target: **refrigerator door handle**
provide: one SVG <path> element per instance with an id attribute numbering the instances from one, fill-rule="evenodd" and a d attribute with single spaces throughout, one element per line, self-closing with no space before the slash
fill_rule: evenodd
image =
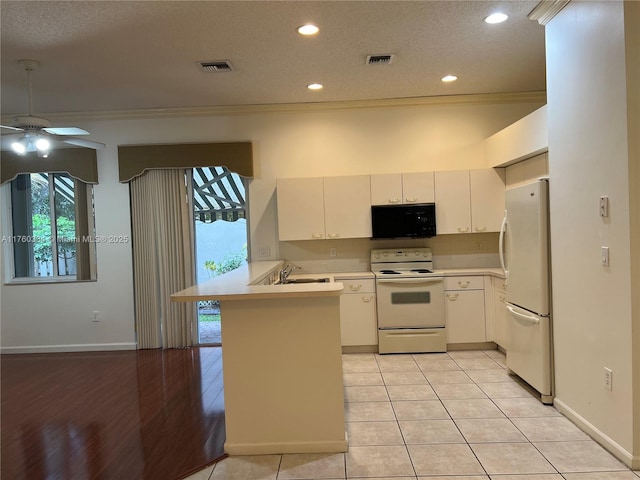
<path id="1" fill-rule="evenodd" d="M 510 313 L 516 317 L 520 319 L 524 320 L 529 323 L 532 324 L 536 325 L 540 323 L 540 319 L 537 317 L 524 314 L 521 313 L 517 311 L 512 307 L 509 305 L 507 305 L 507 308 Z"/>
<path id="2" fill-rule="evenodd" d="M 505 214 L 501 225 L 499 237 L 499 255 L 501 266 L 504 272 L 506 280 L 508 278 L 508 270 L 506 269 L 504 248 L 505 234 L 507 223 L 507 212 L 505 209 Z"/>

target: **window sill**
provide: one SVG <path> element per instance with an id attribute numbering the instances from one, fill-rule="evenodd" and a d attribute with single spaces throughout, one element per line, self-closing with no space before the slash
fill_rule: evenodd
<path id="1" fill-rule="evenodd" d="M 25 277 L 23 278 L 15 278 L 10 281 L 5 282 L 4 285 L 10 286 L 21 285 L 32 285 L 55 284 L 82 283 L 92 282 L 96 282 L 98 279 L 80 280 L 74 278 L 66 279 L 62 277 Z"/>

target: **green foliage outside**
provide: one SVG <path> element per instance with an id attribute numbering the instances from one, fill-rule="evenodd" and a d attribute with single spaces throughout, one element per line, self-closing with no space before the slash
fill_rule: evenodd
<path id="1" fill-rule="evenodd" d="M 76 252 L 75 239 L 76 235 L 75 220 L 75 209 L 74 202 L 56 193 L 55 200 L 56 226 L 56 232 L 52 231 L 48 183 L 54 181 L 54 175 L 49 173 L 47 182 L 32 181 L 31 186 L 32 216 L 32 223 L 34 259 L 39 263 L 46 264 L 54 261 L 54 254 L 51 239 L 55 236 L 57 240 L 58 255 L 63 261 L 65 266 L 64 272 L 70 274 L 67 262 L 75 256 Z"/>
<path id="2" fill-rule="evenodd" d="M 247 245 L 245 244 L 240 252 L 230 253 L 226 254 L 223 258 L 216 263 L 214 260 L 208 260 L 204 262 L 204 265 L 210 278 L 212 278 L 237 269 L 245 263 L 247 259 Z"/>
<path id="3" fill-rule="evenodd" d="M 204 262 L 204 265 L 210 278 L 212 278 L 234 270 L 246 263 L 247 257 L 247 244 L 244 244 L 241 251 L 227 254 L 217 262 L 213 260 L 208 260 Z M 199 313 L 198 318 L 199 322 L 220 322 L 220 314 L 208 313 Z"/>

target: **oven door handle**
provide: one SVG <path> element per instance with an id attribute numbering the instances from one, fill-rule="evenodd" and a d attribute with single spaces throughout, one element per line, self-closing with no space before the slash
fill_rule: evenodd
<path id="1" fill-rule="evenodd" d="M 431 277 L 427 278 L 416 278 L 394 279 L 380 279 L 375 282 L 381 284 L 397 284 L 401 283 L 406 284 L 426 284 L 443 282 L 445 277 Z"/>

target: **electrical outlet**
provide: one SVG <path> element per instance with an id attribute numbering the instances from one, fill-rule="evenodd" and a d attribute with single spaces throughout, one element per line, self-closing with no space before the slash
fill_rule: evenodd
<path id="1" fill-rule="evenodd" d="M 260 257 L 269 257 L 271 256 L 270 247 L 261 247 L 260 250 Z"/>
<path id="2" fill-rule="evenodd" d="M 604 369 L 604 385 L 606 390 L 612 391 L 612 388 L 613 374 L 612 370 L 606 367 Z"/>
<path id="3" fill-rule="evenodd" d="M 605 218 L 609 217 L 609 200 L 608 196 L 604 195 L 600 197 L 599 208 L 599 213 L 601 217 Z"/>
<path id="4" fill-rule="evenodd" d="M 482 251 L 483 246 L 481 242 L 476 242 L 475 245 L 475 250 L 478 251 Z"/>
<path id="5" fill-rule="evenodd" d="M 100 320 L 100 312 L 98 311 L 93 311 L 92 314 L 92 322 L 99 322 Z"/>
<path id="6" fill-rule="evenodd" d="M 336 248 L 330 248 L 330 255 L 331 257 L 335 257 L 337 253 L 336 252 Z"/>

